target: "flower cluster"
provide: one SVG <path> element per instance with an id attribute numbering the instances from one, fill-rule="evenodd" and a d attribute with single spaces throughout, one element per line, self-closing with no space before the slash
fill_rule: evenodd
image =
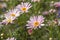
<path id="1" fill-rule="evenodd" d="M 21 3 L 21 4 L 16 6 L 16 8 L 20 10 L 22 13 L 27 12 L 28 12 L 28 10 L 32 7 L 31 3 L 27 2 L 25 3 Z"/>
<path id="2" fill-rule="evenodd" d="M 5 12 L 4 17 L 5 19 L 1 21 L 3 22 L 0 22 L 0 24 L 6 24 L 7 25 L 9 23 L 13 23 L 14 20 L 22 14 L 25 13 L 29 12 L 29 10 L 32 6 L 31 3 L 27 2 L 22 2 L 21 4 L 17 5 L 14 9 L 10 10 L 6 13 Z M 30 17 L 30 20 L 26 22 L 29 23 L 25 25 L 29 27 L 26 28 L 36 29 L 37 28 L 41 28 L 42 24 L 44 21 L 44 17 L 41 15 L 37 16 L 34 16 Z M 50 9 L 48 13 L 48 11 L 45 11 L 41 14 L 46 15 L 49 13 L 53 12 L 53 13 L 57 11 L 55 9 L 51 9 L 51 11 Z M 54 2 L 54 6 L 59 7 L 60 5 L 59 6 L 60 2 L 56 2 L 55 4 Z M 32 0 L 32 2 L 36 2 L 37 0 Z M 41 0 L 38 0 L 39 1 Z"/>
<path id="3" fill-rule="evenodd" d="M 60 26 L 60 19 L 59 20 L 52 20 L 53 19 L 55 18 L 55 15 L 53 16 L 52 15 L 53 15 L 52 13 L 56 13 L 56 11 L 57 11 L 58 15 L 57 15 L 60 18 L 60 2 L 56 2 L 54 3 L 53 0 L 50 5 L 52 7 L 52 4 L 53 4 L 53 6 L 54 6 L 59 9 L 58 10 L 56 10 L 52 8 L 52 9 L 49 10 L 45 10 L 41 12 L 42 14 L 39 15 L 37 14 L 37 15 L 31 16 L 31 17 L 29 16 L 30 17 L 28 21 L 26 21 L 28 23 L 24 25 L 27 27 L 28 30 L 28 33 L 30 35 L 32 34 L 32 30 L 38 29 L 38 28 L 42 28 L 42 26 L 46 26 L 47 23 L 47 26 L 51 26 L 52 25 L 52 26 L 55 26 L 57 24 Z M 14 23 L 15 20 L 17 19 L 18 17 L 20 17 L 22 14 L 24 14 L 24 13 L 28 13 L 31 7 L 33 9 L 33 7 L 32 4 L 28 2 L 22 2 L 21 4 L 18 4 L 15 8 L 11 9 L 4 14 L 4 19 L 1 21 L 0 24 L 5 24 L 5 25 L 8 25 L 10 23 L 10 24 Z M 5 40 L 17 40 L 14 37 L 13 38 L 9 38 Z M 31 0 L 31 2 L 40 2 L 40 0 Z M 38 13 L 38 11 L 40 12 L 39 10 L 40 10 L 40 9 L 38 10 L 38 11 L 36 11 L 39 8 L 37 7 L 37 9 L 34 9 L 36 11 L 35 13 Z M 5 7 L 7 7 L 5 4 L 1 6 L 3 9 L 4 5 L 5 5 Z M 50 18 L 50 14 L 51 14 L 52 18 Z M 50 18 L 51 20 L 46 20 Z M 34 4 L 34 6 L 37 6 Z M 2 33 L 1 35 L 3 35 Z M 43 8 L 41 9 L 42 10 Z M 49 13 L 51 13 L 49 14 Z M 53 24 L 53 23 L 55 23 Z M 1 4 L 0 4 L 1 5 Z M 42 5 L 43 6 L 43 5 Z M 48 15 L 48 16 L 47 16 Z M 46 17 L 47 17 L 47 18 Z M 46 19 L 45 19 L 46 18 Z"/>
<path id="4" fill-rule="evenodd" d="M 10 10 L 5 14 L 4 15 L 5 19 L 1 21 L 3 22 L 0 22 L 7 25 L 9 23 L 13 23 L 13 21 L 23 13 L 25 12 L 29 12 L 27 11 L 32 7 L 31 3 L 25 2 L 27 3 L 23 3 L 22 1 L 22 3 L 16 6 L 15 9 Z M 25 26 L 30 26 L 26 28 L 29 28 L 36 29 L 37 28 L 41 28 L 41 26 L 44 21 L 44 17 L 42 16 L 34 16 L 29 19 L 31 20 L 26 23 L 29 23 Z"/>

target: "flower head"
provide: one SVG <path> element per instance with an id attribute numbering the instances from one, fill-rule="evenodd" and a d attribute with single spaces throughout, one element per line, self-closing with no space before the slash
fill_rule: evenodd
<path id="1" fill-rule="evenodd" d="M 27 20 L 28 24 L 25 26 L 29 26 L 26 28 L 33 28 L 31 29 L 41 28 L 41 26 L 44 21 L 44 17 L 42 16 L 33 16 L 33 18 L 32 16 L 28 22 Z"/>
<path id="2" fill-rule="evenodd" d="M 17 10 L 19 9 L 12 9 L 14 10 L 9 10 L 5 15 L 5 17 L 11 16 L 13 19 L 19 16 L 20 16 L 20 11 Z"/>
<path id="3" fill-rule="evenodd" d="M 2 19 L 1 25 L 2 23 L 7 25 L 9 23 L 13 23 L 14 18 L 13 20 L 13 18 L 8 16 L 9 17 L 6 17 L 3 21 Z"/>
<path id="4" fill-rule="evenodd" d="M 26 2 L 27 3 L 23 3 L 23 2 L 15 8 L 19 9 L 21 12 L 28 12 L 28 10 L 32 7 L 30 3 Z"/>
<path id="5" fill-rule="evenodd" d="M 60 7 L 60 2 L 55 2 L 54 5 L 56 7 Z"/>
<path id="6" fill-rule="evenodd" d="M 0 23 L 1 25 L 2 23 L 7 25 L 9 23 L 13 23 L 14 20 L 20 15 L 18 10 L 16 9 L 12 10 L 11 10 L 4 15 L 5 19 L 1 21 L 3 22 Z"/>

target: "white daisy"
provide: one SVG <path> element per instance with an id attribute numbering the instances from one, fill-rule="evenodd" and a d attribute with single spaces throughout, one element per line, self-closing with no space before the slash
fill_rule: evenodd
<path id="1" fill-rule="evenodd" d="M 9 10 L 9 12 L 8 12 L 4 15 L 5 19 L 3 20 L 1 21 L 3 22 L 0 22 L 1 25 L 2 23 L 7 25 L 9 23 L 13 23 L 14 20 L 19 16 L 20 16 L 19 12 L 21 12 L 16 9 L 13 10 Z"/>
<path id="2" fill-rule="evenodd" d="M 9 23 L 13 23 L 13 19 L 14 20 L 11 16 L 7 16 L 9 17 L 6 17 L 6 19 L 2 20 L 1 24 L 2 23 L 7 25 Z"/>
<path id="3" fill-rule="evenodd" d="M 33 28 L 31 29 L 41 28 L 42 25 L 43 27 L 42 23 L 44 22 L 44 17 L 42 16 L 33 16 L 33 18 L 32 16 L 28 22 L 27 20 L 28 24 L 25 26 L 29 26 L 26 28 Z"/>
<path id="4" fill-rule="evenodd" d="M 23 2 L 15 8 L 19 9 L 22 13 L 27 12 L 28 12 L 28 10 L 32 7 L 31 3 L 25 2 L 27 3 L 23 3 Z"/>
<path id="5" fill-rule="evenodd" d="M 14 19 L 19 16 L 20 16 L 20 11 L 17 10 L 19 9 L 12 9 L 14 10 L 9 10 L 8 13 L 5 14 L 5 18 L 6 17 L 10 16 Z"/>

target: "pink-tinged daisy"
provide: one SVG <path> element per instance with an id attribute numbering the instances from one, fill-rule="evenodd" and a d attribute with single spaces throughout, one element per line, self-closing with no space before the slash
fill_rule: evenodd
<path id="1" fill-rule="evenodd" d="M 14 20 L 11 16 L 6 17 L 3 21 L 2 19 L 2 23 L 1 21 L 0 24 L 6 24 L 7 25 L 9 23 L 13 23 L 13 19 Z"/>
<path id="2" fill-rule="evenodd" d="M 19 16 L 20 16 L 19 12 L 21 12 L 17 10 L 19 9 L 13 9 L 15 10 L 10 10 L 4 15 L 5 19 L 3 20 L 1 21 L 3 22 L 0 22 L 1 25 L 2 23 L 7 25 L 9 23 L 13 23 L 14 20 Z"/>
<path id="3" fill-rule="evenodd" d="M 54 5 L 56 7 L 60 7 L 60 2 L 55 2 Z"/>
<path id="4" fill-rule="evenodd" d="M 23 2 L 15 8 L 19 9 L 22 13 L 27 12 L 28 12 L 28 10 L 32 7 L 31 3 L 28 2 L 24 3 Z"/>
<path id="5" fill-rule="evenodd" d="M 44 17 L 42 16 L 33 16 L 33 18 L 32 16 L 28 22 L 27 20 L 28 24 L 25 26 L 29 26 L 26 28 L 33 28 L 31 29 L 41 28 L 42 25 L 43 27 L 42 23 L 44 22 Z"/>
<path id="6" fill-rule="evenodd" d="M 33 2 L 40 2 L 40 0 L 30 0 Z"/>
<path id="7" fill-rule="evenodd" d="M 5 14 L 5 18 L 6 17 L 10 16 L 14 19 L 19 16 L 20 16 L 20 11 L 17 10 L 19 9 L 12 9 L 14 10 L 10 10 Z"/>

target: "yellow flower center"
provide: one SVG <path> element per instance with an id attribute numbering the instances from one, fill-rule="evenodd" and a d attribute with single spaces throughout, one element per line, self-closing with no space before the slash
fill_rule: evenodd
<path id="1" fill-rule="evenodd" d="M 36 27 L 39 26 L 39 22 L 35 21 L 37 22 L 34 22 L 34 26 Z"/>
<path id="2" fill-rule="evenodd" d="M 20 10 L 25 11 L 26 11 L 26 8 L 24 7 Z"/>
<path id="3" fill-rule="evenodd" d="M 13 21 L 11 19 L 7 19 L 8 24 L 9 23 Z"/>
<path id="4" fill-rule="evenodd" d="M 12 13 L 11 16 L 15 17 L 14 16 L 16 15 Z"/>

